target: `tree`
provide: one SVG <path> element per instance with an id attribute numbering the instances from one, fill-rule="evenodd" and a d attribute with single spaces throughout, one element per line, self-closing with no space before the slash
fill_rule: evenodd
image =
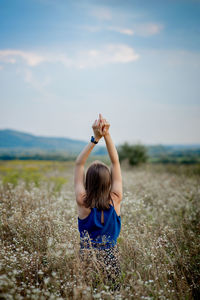
<path id="1" fill-rule="evenodd" d="M 140 163 L 144 163 L 146 162 L 148 158 L 147 151 L 146 147 L 144 145 L 138 144 L 131 145 L 126 142 L 118 148 L 119 160 L 121 161 L 125 159 L 128 159 L 130 165 L 139 165 Z"/>

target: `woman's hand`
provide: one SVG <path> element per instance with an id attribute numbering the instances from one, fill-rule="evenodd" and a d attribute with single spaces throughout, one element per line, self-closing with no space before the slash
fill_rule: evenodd
<path id="1" fill-rule="evenodd" d="M 101 114 L 99 114 L 99 119 L 94 122 L 92 126 L 94 134 L 95 140 L 99 141 L 100 140 L 102 136 L 106 136 L 109 132 L 109 129 L 110 125 L 108 121 L 107 120 L 103 118 Z"/>
<path id="2" fill-rule="evenodd" d="M 102 136 L 107 136 L 105 135 L 109 134 L 110 123 L 105 119 L 102 118 L 101 121 L 101 132 Z"/>
<path id="3" fill-rule="evenodd" d="M 102 116 L 103 115 L 99 114 L 99 118 L 97 121 L 96 119 L 92 126 L 94 134 L 95 140 L 98 141 L 101 139 L 102 135 Z"/>

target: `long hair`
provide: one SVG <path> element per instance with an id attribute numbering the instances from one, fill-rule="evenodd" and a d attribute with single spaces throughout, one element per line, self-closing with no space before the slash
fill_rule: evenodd
<path id="1" fill-rule="evenodd" d="M 85 207 L 91 208 L 95 207 L 102 210 L 107 209 L 109 209 L 110 196 L 111 184 L 111 174 L 109 168 L 103 163 L 99 161 L 94 161 L 90 166 L 87 171 L 86 175 L 85 186 L 86 192 L 86 196 L 84 200 Z"/>

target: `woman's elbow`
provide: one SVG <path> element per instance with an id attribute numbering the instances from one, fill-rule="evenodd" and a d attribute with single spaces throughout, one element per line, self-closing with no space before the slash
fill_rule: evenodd
<path id="1" fill-rule="evenodd" d="M 79 158 L 78 157 L 75 161 L 75 165 L 79 166 L 83 165 L 83 164 Z"/>

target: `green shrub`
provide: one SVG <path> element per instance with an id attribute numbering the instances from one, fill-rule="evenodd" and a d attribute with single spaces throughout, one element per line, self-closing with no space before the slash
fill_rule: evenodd
<path id="1" fill-rule="evenodd" d="M 144 163 L 146 162 L 148 158 L 147 151 L 146 147 L 144 145 L 140 144 L 131 145 L 127 143 L 125 143 L 118 148 L 119 160 L 121 161 L 125 159 L 128 159 L 130 165 L 139 165 L 140 163 Z"/>

